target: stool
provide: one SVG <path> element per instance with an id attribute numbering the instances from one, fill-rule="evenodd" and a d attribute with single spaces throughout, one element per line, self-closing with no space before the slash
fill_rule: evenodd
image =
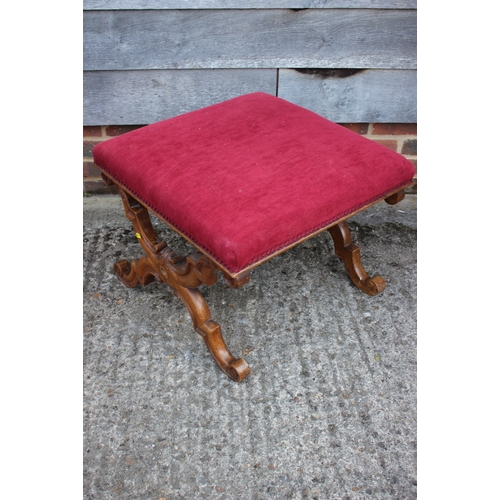
<path id="1" fill-rule="evenodd" d="M 359 248 L 353 244 L 345 219 L 382 200 L 393 205 L 404 198 L 404 189 L 412 184 L 414 166 L 402 156 L 314 113 L 284 100 L 264 93 L 252 93 L 140 128 L 99 144 L 94 149 L 94 160 L 107 185 L 115 185 L 123 201 L 125 212 L 146 255 L 131 262 L 122 259 L 114 265 L 114 273 L 126 286 L 147 285 L 156 279 L 169 285 L 189 310 L 196 332 L 201 335 L 218 366 L 233 380 L 240 382 L 251 372 L 247 363 L 231 354 L 222 336 L 220 325 L 213 320 L 208 307 L 198 288 L 202 284 L 210 286 L 216 283 L 220 271 L 229 287 L 239 288 L 249 281 L 251 269 L 325 230 L 332 235 L 336 254 L 344 261 L 347 272 L 355 285 L 368 295 L 376 295 L 386 287 L 380 276 L 370 278 L 361 264 Z M 149 211 L 192 244 L 198 251 L 186 257 L 175 255 L 165 242 L 160 241 L 151 223 Z"/>

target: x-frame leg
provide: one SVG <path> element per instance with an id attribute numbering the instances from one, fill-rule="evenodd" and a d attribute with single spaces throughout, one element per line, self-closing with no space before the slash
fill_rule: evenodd
<path id="1" fill-rule="evenodd" d="M 185 257 L 178 256 L 168 247 L 166 242 L 160 241 L 152 225 L 148 209 L 133 197 L 119 185 L 103 174 L 104 181 L 109 185 L 115 185 L 122 199 L 127 218 L 132 222 L 137 238 L 146 254 L 144 257 L 132 261 L 122 260 L 114 264 L 114 272 L 121 282 L 128 287 L 134 287 L 140 284 L 144 286 L 156 280 L 163 282 L 171 287 L 175 295 L 183 301 L 190 313 L 195 331 L 203 338 L 208 349 L 220 369 L 232 380 L 239 382 L 250 374 L 250 368 L 244 359 L 233 356 L 229 350 L 223 338 L 220 325 L 212 319 L 209 308 L 198 287 L 202 285 L 211 286 L 217 282 L 218 271 L 222 271 L 227 284 L 235 289 L 249 282 L 249 272 L 243 273 L 236 278 L 231 277 L 216 266 L 213 261 L 199 252 L 195 252 Z M 352 243 L 351 233 L 345 221 L 341 221 L 328 229 L 333 239 L 336 254 L 342 259 L 348 274 L 355 285 L 365 293 L 372 296 L 379 294 L 386 286 L 385 281 L 379 276 L 370 277 L 362 267 L 359 247 Z M 404 191 L 399 191 L 384 200 L 391 205 L 400 202 L 404 197 Z"/>
<path id="2" fill-rule="evenodd" d="M 156 279 L 169 285 L 186 306 L 191 316 L 195 331 L 200 334 L 213 358 L 222 371 L 233 380 L 239 382 L 249 375 L 250 369 L 244 359 L 234 357 L 229 350 L 223 338 L 220 325 L 212 319 L 209 308 L 198 287 L 203 284 L 210 286 L 216 283 L 219 270 L 207 257 L 198 252 L 191 254 L 186 257 L 177 256 L 165 243 L 159 240 L 151 222 L 147 208 L 116 184 L 115 185 L 122 199 L 127 218 L 132 222 L 137 238 L 147 256 L 132 261 L 122 260 L 114 264 L 114 271 L 120 281 L 128 287 L 134 287 L 139 284 L 147 285 Z M 233 287 L 238 287 L 248 281 L 248 275 L 244 275 L 239 281 L 226 277 L 228 284 Z M 110 179 L 103 176 L 108 185 L 113 184 Z"/>

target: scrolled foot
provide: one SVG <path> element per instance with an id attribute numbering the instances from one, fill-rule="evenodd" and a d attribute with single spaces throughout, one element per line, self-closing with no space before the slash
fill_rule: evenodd
<path id="1" fill-rule="evenodd" d="M 209 319 L 199 326 L 196 330 L 203 338 L 212 356 L 221 370 L 233 381 L 240 382 L 250 374 L 250 368 L 244 359 L 240 358 L 236 359 L 231 353 L 227 347 L 222 336 L 220 325 L 211 319 Z"/>
<path id="2" fill-rule="evenodd" d="M 356 286 L 368 295 L 375 296 L 384 290 L 386 286 L 385 280 L 379 276 L 370 277 L 364 269 L 361 263 L 359 247 L 352 243 L 349 229 L 346 223 L 343 221 L 328 229 L 334 241 L 335 252 L 342 260 L 350 278 Z"/>
<path id="3" fill-rule="evenodd" d="M 237 382 L 240 382 L 249 375 L 251 371 L 250 368 L 244 359 L 240 358 L 230 364 L 226 373 L 231 379 Z"/>
<path id="4" fill-rule="evenodd" d="M 202 295 L 198 289 L 182 287 L 175 283 L 169 284 L 174 288 L 174 292 L 185 304 L 191 316 L 195 330 L 203 339 L 210 353 L 219 367 L 228 377 L 237 382 L 241 382 L 250 373 L 250 369 L 244 360 L 235 358 L 229 350 L 223 338 L 220 325 L 211 318 L 210 311 L 206 302 Z"/>
<path id="5" fill-rule="evenodd" d="M 357 285 L 361 289 L 367 294 L 371 296 L 375 296 L 381 292 L 386 288 L 386 284 L 385 280 L 381 277 L 377 275 Z"/>

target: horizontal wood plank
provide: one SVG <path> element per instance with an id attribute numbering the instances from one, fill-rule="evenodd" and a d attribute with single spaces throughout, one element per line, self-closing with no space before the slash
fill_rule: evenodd
<path id="1" fill-rule="evenodd" d="M 83 10 L 110 10 L 177 9 L 234 9 L 271 8 L 295 9 L 304 8 L 370 8 L 393 9 L 417 9 L 417 0 L 83 0 Z"/>
<path id="2" fill-rule="evenodd" d="M 299 71 L 288 69 L 279 71 L 278 96 L 311 110 L 334 122 L 343 123 L 359 122 L 370 123 L 382 123 L 386 122 L 417 123 L 417 70 L 367 70 L 363 71 L 311 70 Z"/>
<path id="3" fill-rule="evenodd" d="M 84 92 L 84 125 L 123 125 L 148 124 L 235 97 L 241 94 L 260 91 L 276 95 L 276 81 L 277 71 L 269 69 L 222 69 L 218 70 L 175 70 L 113 71 L 84 72 L 83 86 Z"/>
<path id="4" fill-rule="evenodd" d="M 310 67 L 329 68 L 373 68 L 414 69 L 416 65 L 416 10 L 342 9 L 310 9 L 295 11 L 287 9 L 254 9 L 250 10 L 196 10 L 84 11 L 84 69 L 89 70 L 230 68 L 306 68 Z"/>

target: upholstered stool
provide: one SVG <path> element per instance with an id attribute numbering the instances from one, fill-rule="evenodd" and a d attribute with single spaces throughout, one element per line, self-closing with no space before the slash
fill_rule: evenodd
<path id="1" fill-rule="evenodd" d="M 405 188 L 413 183 L 414 167 L 404 157 L 310 111 L 265 93 L 252 93 L 144 127 L 98 144 L 94 149 L 94 160 L 109 185 L 114 184 L 122 197 L 127 217 L 132 221 L 138 240 L 147 255 L 137 260 L 117 262 L 114 267 L 115 274 L 127 286 L 146 285 L 155 279 L 167 283 L 185 303 L 192 317 L 195 329 L 203 338 L 218 366 L 233 380 L 240 381 L 250 373 L 247 363 L 231 354 L 224 341 L 220 327 L 211 317 L 207 304 L 197 288 L 202 284 L 213 286 L 220 271 L 230 287 L 240 287 L 249 281 L 251 269 L 324 230 L 331 232 L 337 255 L 341 257 L 352 280 L 366 294 L 375 295 L 384 289 L 385 281 L 377 276 L 370 278 L 361 265 L 358 247 L 352 243 L 345 219 L 383 199 L 393 205 L 403 198 Z M 151 223 L 148 211 L 154 214 L 200 251 L 184 258 L 175 255 L 165 242 L 159 241 Z"/>

